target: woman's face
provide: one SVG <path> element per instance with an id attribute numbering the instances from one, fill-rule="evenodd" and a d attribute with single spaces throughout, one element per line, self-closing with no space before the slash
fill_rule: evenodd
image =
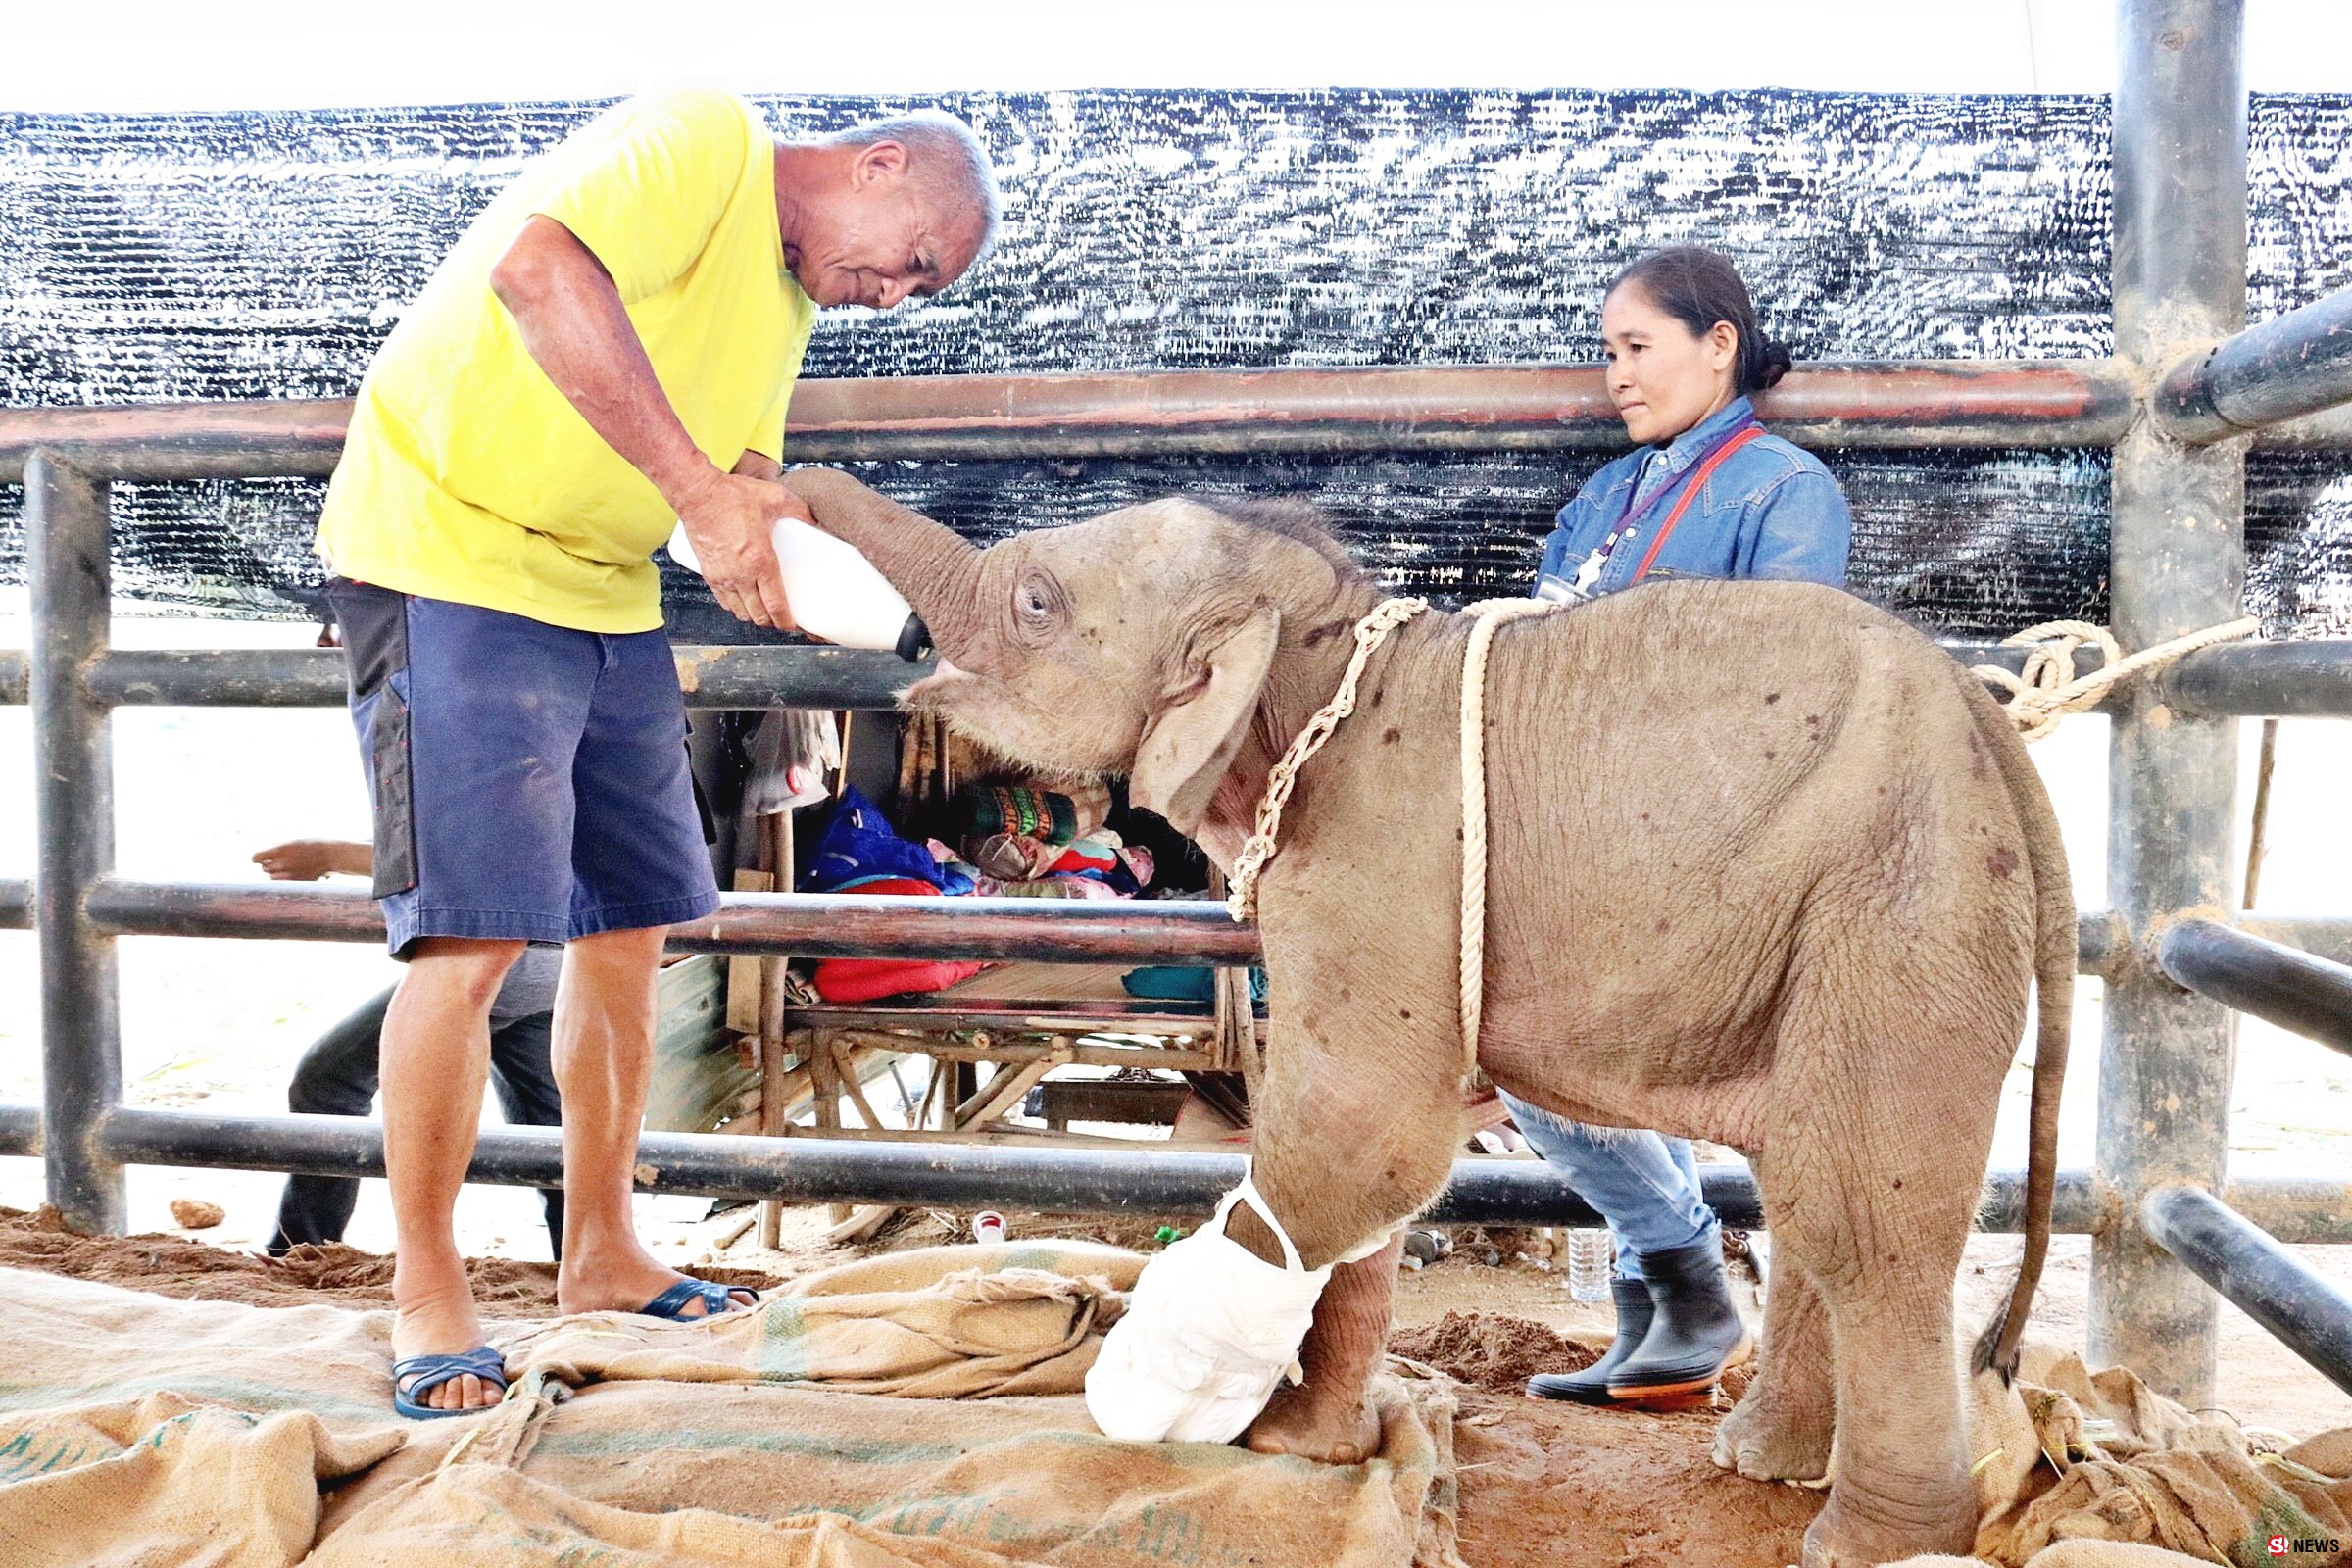
<path id="1" fill-rule="evenodd" d="M 1601 320 L 1608 391 L 1633 442 L 1643 444 L 1670 441 L 1727 405 L 1735 394 L 1738 331 L 1728 322 L 1717 322 L 1705 334 L 1693 334 L 1682 321 L 1656 307 L 1639 282 L 1617 286 L 1604 300 Z"/>

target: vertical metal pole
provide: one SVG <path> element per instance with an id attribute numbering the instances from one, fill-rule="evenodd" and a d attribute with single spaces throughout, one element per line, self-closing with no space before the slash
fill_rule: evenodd
<path id="1" fill-rule="evenodd" d="M 2219 1190 L 2227 1165 L 2229 1016 L 2222 1006 L 2177 989 L 2153 964 L 2153 931 L 2180 909 L 2230 904 L 2236 761 L 2233 720 L 2188 718 L 2143 685 L 2113 719 L 2108 894 L 2132 942 L 2106 983 L 2096 1164 L 2121 1217 L 2094 1241 L 2089 1350 L 2095 1362 L 2130 1364 L 2158 1389 L 2194 1406 L 2211 1401 L 2219 1300 L 2200 1281 L 2149 1241 L 2140 1221 L 2141 1200 L 2150 1189 L 2178 1181 Z M 2120 74 L 2114 114 L 2114 303 L 2118 355 L 2151 379 L 2181 353 L 2238 329 L 2244 315 L 2246 104 L 2240 66 L 2242 0 L 2120 0 Z M 2196 450 L 2168 441 L 2143 415 L 2115 451 L 2111 582 L 2114 627 L 2130 649 L 2237 616 L 2243 573 L 2243 442 Z"/>
<path id="2" fill-rule="evenodd" d="M 37 452 L 25 467 L 25 517 L 33 626 L 29 693 L 34 734 L 38 845 L 36 903 L 41 980 L 44 1067 L 44 1149 L 48 1195 L 72 1229 L 88 1234 L 120 1234 L 125 1226 L 122 1169 L 96 1151 L 93 1134 L 101 1118 L 122 1100 L 122 1071 L 115 939 L 93 929 L 83 910 L 88 888 L 114 866 L 114 819 L 110 710 L 87 691 L 83 674 L 109 642 L 111 574 L 108 554 L 108 485 Z"/>

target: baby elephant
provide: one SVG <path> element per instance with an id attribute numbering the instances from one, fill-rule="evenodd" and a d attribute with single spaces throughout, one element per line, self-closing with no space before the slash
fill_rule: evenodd
<path id="1" fill-rule="evenodd" d="M 1558 1114 L 1715 1140 L 1750 1153 L 1775 1246 L 1760 1375 L 1718 1432 L 1716 1461 L 1754 1479 L 1832 1480 L 1804 1551 L 1809 1566 L 1968 1550 L 1976 1517 L 1951 1317 L 1953 1280 L 1988 1155 L 2000 1087 L 2039 983 L 2025 1264 L 2008 1305 L 1979 1347 L 1979 1365 L 2010 1366 L 2044 1251 L 2075 951 L 2075 910 L 2052 811 L 2010 723 L 1972 677 L 1916 630 L 1850 596 L 1806 583 L 1675 580 L 1499 627 L 1487 665 L 1485 704 L 1490 859 L 1479 1064 L 1496 1084 Z M 1305 1381 L 1276 1395 L 1247 1431 L 1251 1447 L 1352 1462 L 1375 1444 L 1364 1396 L 1389 1326 L 1398 1223 L 1439 1192 L 1460 1141 L 1458 978 L 1463 830 L 1458 711 L 1471 617 L 1431 612 L 1399 625 L 1368 660 L 1354 712 L 1298 773 L 1258 896 L 1271 1011 L 1250 1197 L 1230 1213 L 1230 1237 L 1294 1280 L 1332 1268 L 1298 1353 Z M 862 550 L 914 603 L 944 658 L 904 700 L 1042 772 L 1127 775 L 1133 794 L 1232 866 L 1278 757 L 1336 691 L 1380 588 L 1298 509 L 1170 499 L 980 549 L 837 472 L 802 469 L 787 479 L 823 527 Z M 1170 1255 L 1152 1266 L 1193 1293 L 1201 1325 L 1249 1315 Z M 1264 1388 L 1195 1365 L 1168 1387 L 1240 1389 L 1247 1417 Z"/>

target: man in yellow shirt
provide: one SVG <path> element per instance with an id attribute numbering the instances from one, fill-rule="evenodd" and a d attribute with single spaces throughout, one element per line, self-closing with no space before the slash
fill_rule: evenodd
<path id="1" fill-rule="evenodd" d="M 688 1318 L 747 1305 L 751 1295 L 680 1276 L 645 1251 L 630 1220 L 636 1141 L 650 1073 L 656 971 L 665 927 L 710 913 L 718 903 L 685 768 L 683 706 L 664 635 L 652 552 L 681 522 L 719 602 L 755 625 L 791 625 L 769 533 L 776 518 L 808 514 L 777 478 L 787 403 L 818 306 L 887 307 L 942 288 L 965 272 L 992 240 L 999 203 L 987 155 L 959 121 L 925 111 L 808 141 L 775 141 L 751 104 L 719 92 L 673 92 L 620 104 L 531 164 L 474 221 L 381 348 L 364 381 L 319 526 L 375 810 L 374 878 L 394 954 L 409 962 L 382 1031 L 386 1162 L 397 1225 L 395 1405 L 409 1415 L 451 1415 L 494 1403 L 506 1383 L 498 1354 L 487 1349 L 451 1227 L 453 1202 L 470 1158 L 488 1053 L 488 1007 L 506 970 L 529 941 L 566 944 L 552 1054 L 564 1106 L 565 1220 L 558 1297 L 564 1311 L 618 1309 Z"/>

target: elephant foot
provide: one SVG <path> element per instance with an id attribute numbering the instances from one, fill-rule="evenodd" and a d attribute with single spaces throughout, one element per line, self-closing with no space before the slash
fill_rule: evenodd
<path id="1" fill-rule="evenodd" d="M 1261 1454 L 1287 1454 L 1329 1464 L 1349 1465 L 1366 1462 L 1380 1449 L 1381 1427 L 1360 1384 L 1350 1391 L 1335 1388 L 1333 1380 L 1310 1380 L 1305 1385 L 1283 1385 L 1243 1437 L 1248 1448 Z"/>
<path id="2" fill-rule="evenodd" d="M 1713 1441 L 1712 1461 L 1719 1467 L 1753 1480 L 1816 1482 L 1828 1474 L 1834 1432 L 1832 1420 L 1799 1420 L 1774 1410 L 1751 1392 L 1723 1420 Z"/>
<path id="3" fill-rule="evenodd" d="M 1907 1501 L 1901 1519 L 1884 1520 L 1867 1518 L 1841 1502 L 1836 1487 L 1826 1506 L 1809 1527 L 1802 1544 L 1801 1568 L 1863 1568 L 1928 1554 L 1970 1556 L 1976 1537 L 1978 1508 L 1973 1494 L 1960 1496 L 1940 1509 L 1920 1501 Z"/>

